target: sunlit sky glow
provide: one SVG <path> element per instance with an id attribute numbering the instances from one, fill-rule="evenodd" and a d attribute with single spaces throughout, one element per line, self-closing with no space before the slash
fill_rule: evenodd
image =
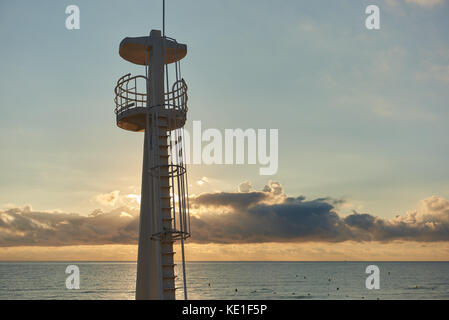
<path id="1" fill-rule="evenodd" d="M 290 198 L 306 197 L 293 205 L 332 203 L 330 209 L 323 211 L 323 221 L 335 218 L 341 224 L 332 240 L 317 232 L 292 236 L 279 233 L 264 240 L 242 236 L 242 242 L 208 238 L 202 230 L 194 230 L 186 255 L 191 260 L 445 260 L 449 257 L 448 235 L 439 233 L 449 222 L 449 138 L 448 116 L 449 82 L 448 0 L 327 1 L 253 1 L 167 0 L 167 34 L 188 45 L 188 54 L 182 63 L 183 76 L 189 87 L 189 109 L 187 129 L 191 130 L 192 120 L 201 120 L 203 128 L 279 129 L 279 170 L 275 176 L 259 176 L 259 165 L 188 165 L 191 200 L 199 205 L 191 211 L 199 219 L 211 216 L 210 224 L 233 230 L 234 222 L 220 217 L 236 213 L 249 220 L 254 209 L 238 207 L 232 199 L 240 194 L 269 194 L 262 204 L 282 216 Z M 122 226 L 123 219 L 136 220 L 139 205 L 143 135 L 117 129 L 113 109 L 113 89 L 118 78 L 126 73 L 143 74 L 143 69 L 121 59 L 117 52 L 121 39 L 127 36 L 142 36 L 161 27 L 161 1 L 112 1 L 5 1 L 0 3 L 0 86 L 1 90 L 0 145 L 0 260 L 135 260 L 134 232 L 119 243 L 97 238 L 89 244 L 53 237 L 54 243 L 27 243 L 29 229 L 11 228 L 14 213 L 27 218 L 27 223 L 49 227 L 38 213 L 76 214 L 86 218 L 93 213 L 104 214 L 113 227 Z M 368 218 L 395 228 L 391 235 L 378 224 L 369 232 L 371 239 L 362 239 L 348 215 L 366 213 Z M 365 28 L 365 6 L 376 3 L 381 9 L 381 30 L 371 32 Z M 76 3 L 81 11 L 81 30 L 68 31 L 65 27 L 65 6 Z M 217 193 L 224 197 L 211 208 L 204 204 L 202 196 Z M 57 222 L 66 228 L 66 215 Z M 56 233 L 65 231 L 53 226 Z"/>

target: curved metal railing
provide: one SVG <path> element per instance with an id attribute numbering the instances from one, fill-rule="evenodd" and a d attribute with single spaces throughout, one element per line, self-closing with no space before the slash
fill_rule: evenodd
<path id="1" fill-rule="evenodd" d="M 141 107 L 146 107 L 147 103 L 147 93 L 141 93 L 138 89 L 138 85 L 142 86 L 146 89 L 147 77 L 140 75 L 132 77 L 130 73 L 128 73 L 120 78 L 117 82 L 117 84 L 114 90 L 115 94 L 114 101 L 116 105 L 115 112 L 117 114 L 132 108 Z"/>
<path id="2" fill-rule="evenodd" d="M 187 93 L 187 87 L 186 83 L 184 79 L 180 79 L 174 83 L 172 87 L 172 91 L 165 93 L 165 108 L 170 109 L 180 110 L 186 113 L 188 109 L 187 106 L 187 102 L 188 98 Z"/>
<path id="3" fill-rule="evenodd" d="M 131 77 L 130 72 L 120 78 L 117 82 L 117 84 L 114 90 L 115 96 L 114 101 L 116 105 L 114 112 L 118 114 L 124 111 L 134 108 L 147 107 L 147 101 L 150 96 L 150 92 L 146 93 L 147 89 L 146 90 L 148 78 L 142 75 L 139 75 Z M 187 86 L 185 80 L 182 79 L 175 82 L 172 87 L 171 91 L 164 94 L 164 109 L 170 109 L 179 110 L 183 112 L 187 112 L 187 102 L 188 98 L 187 93 Z"/>

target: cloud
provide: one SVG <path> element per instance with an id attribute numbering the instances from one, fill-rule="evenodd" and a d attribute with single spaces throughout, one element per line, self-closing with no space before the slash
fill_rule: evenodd
<path id="1" fill-rule="evenodd" d="M 270 192 L 274 194 L 275 195 L 283 195 L 284 191 L 283 188 L 279 182 L 272 181 L 270 180 L 268 185 L 265 185 L 264 189 L 262 190 L 265 192 Z"/>
<path id="2" fill-rule="evenodd" d="M 201 179 L 197 181 L 197 184 L 201 186 L 208 183 L 209 181 L 210 180 L 206 177 L 202 177 Z"/>
<path id="3" fill-rule="evenodd" d="M 205 193 L 190 198 L 192 215 L 190 219 L 192 234 L 191 241 L 197 243 L 238 244 L 246 243 L 313 242 L 336 243 L 348 241 L 367 242 L 375 241 L 388 242 L 396 240 L 428 242 L 449 241 L 449 201 L 440 197 L 432 196 L 419 202 L 417 209 L 391 219 L 386 219 L 355 211 L 347 216 L 341 216 L 337 210 L 345 201 L 329 198 L 320 198 L 309 200 L 302 196 L 293 197 L 285 195 L 282 186 L 277 182 L 271 182 L 260 191 L 253 191 L 250 182 L 241 183 L 240 192 Z M 136 244 L 138 236 L 138 209 L 126 206 L 122 206 L 107 212 L 97 209 L 87 216 L 72 213 L 48 212 L 38 212 L 29 207 L 15 208 L 0 211 L 0 246 L 6 247 L 31 245 L 39 246 L 88 245 L 115 244 Z"/>
<path id="4" fill-rule="evenodd" d="M 245 181 L 241 183 L 238 186 L 238 191 L 241 192 L 250 192 L 253 188 L 250 182 L 249 181 Z"/>
<path id="5" fill-rule="evenodd" d="M 72 213 L 51 213 L 47 212 L 31 211 L 27 208 L 15 208 L 4 211 L 0 211 L 0 246 L 21 246 L 25 245 L 46 246 L 79 245 L 112 244 L 119 244 L 136 243 L 138 231 L 138 212 L 130 208 L 118 208 L 106 213 L 98 209 L 94 211 L 88 216 L 84 216 Z"/>
<path id="6" fill-rule="evenodd" d="M 327 198 L 316 199 L 307 201 L 304 197 L 285 197 L 279 202 L 271 203 L 267 201 L 275 195 L 257 191 L 244 194 L 233 193 L 219 193 L 196 198 L 193 202 L 196 206 L 213 205 L 230 207 L 235 210 L 224 215 L 206 214 L 191 217 L 191 227 L 194 232 L 194 240 L 198 242 L 233 243 L 286 242 L 302 242 L 311 241 L 326 242 L 359 241 L 381 241 L 386 242 L 396 240 L 419 241 L 449 241 L 449 202 L 445 199 L 434 196 L 421 201 L 418 210 L 409 212 L 393 219 L 384 219 L 365 213 L 354 212 L 346 217 L 342 217 L 338 214 L 335 206 L 340 202 Z M 212 196 L 214 201 L 207 201 Z"/>
<path id="7" fill-rule="evenodd" d="M 95 203 L 99 204 L 105 207 L 120 207 L 125 206 L 135 208 L 140 208 L 140 195 L 131 193 L 129 194 L 122 194 L 117 190 L 111 192 L 98 195 L 94 197 Z"/>
<path id="8" fill-rule="evenodd" d="M 119 198 L 120 191 L 116 190 L 109 193 L 101 194 L 97 195 L 95 199 L 97 200 L 97 202 L 103 205 L 111 206 L 115 206 Z"/>

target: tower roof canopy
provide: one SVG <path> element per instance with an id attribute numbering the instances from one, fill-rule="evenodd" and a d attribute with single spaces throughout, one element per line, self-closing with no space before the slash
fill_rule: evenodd
<path id="1" fill-rule="evenodd" d="M 150 36 L 138 37 L 127 37 L 122 40 L 120 44 L 119 53 L 122 58 L 135 64 L 142 65 L 146 65 L 145 56 L 145 51 L 149 51 L 155 48 L 162 47 L 164 41 L 165 41 L 166 59 L 165 63 L 172 63 L 180 60 L 186 56 L 187 52 L 187 47 L 185 44 L 181 44 L 169 38 L 163 39 L 159 30 L 151 30 Z"/>

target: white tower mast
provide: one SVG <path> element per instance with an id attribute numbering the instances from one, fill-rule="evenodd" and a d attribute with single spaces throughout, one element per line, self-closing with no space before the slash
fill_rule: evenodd
<path id="1" fill-rule="evenodd" d="M 138 132 L 144 132 L 144 143 L 138 253 L 136 291 L 136 299 L 175 299 L 175 280 L 173 243 L 177 240 L 181 240 L 184 299 L 187 299 L 185 273 L 184 240 L 190 236 L 190 221 L 188 205 L 188 187 L 184 156 L 183 127 L 186 121 L 187 105 L 187 85 L 181 76 L 180 61 L 187 53 L 187 47 L 164 35 L 158 30 L 152 30 L 149 36 L 123 39 L 120 45 L 119 53 L 122 58 L 135 64 L 145 66 L 146 74 L 135 76 L 128 74 L 119 79 L 115 91 L 117 125 L 123 129 Z M 169 73 L 170 68 L 174 69 L 174 79 L 170 88 Z"/>

